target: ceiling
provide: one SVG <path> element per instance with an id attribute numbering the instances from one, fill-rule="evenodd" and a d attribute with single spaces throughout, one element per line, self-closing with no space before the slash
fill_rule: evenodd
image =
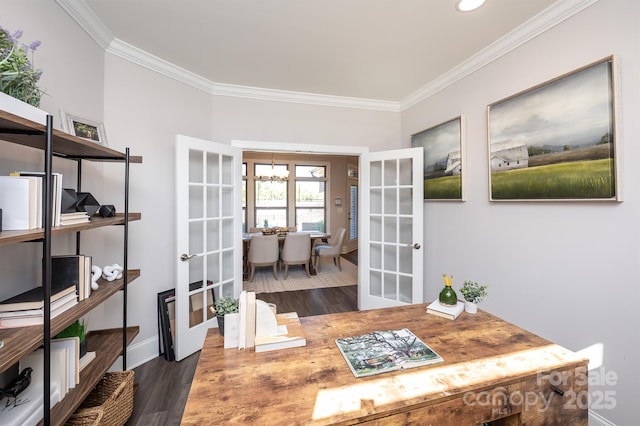
<path id="1" fill-rule="evenodd" d="M 83 27 L 107 48 L 117 46 L 132 47 L 181 71 L 215 84 L 298 93 L 399 103 L 409 98 L 416 92 L 491 48 L 519 29 L 545 18 L 551 9 L 561 7 L 566 14 L 568 4 L 574 6 L 586 0 L 489 0 L 476 11 L 463 13 L 456 10 L 454 0 L 139 0 L 86 0 L 82 3 L 69 0 L 57 0 Z"/>

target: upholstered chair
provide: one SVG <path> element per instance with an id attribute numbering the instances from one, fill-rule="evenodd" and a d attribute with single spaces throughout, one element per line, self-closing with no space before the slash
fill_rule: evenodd
<path id="1" fill-rule="evenodd" d="M 311 240 L 309 234 L 305 233 L 291 233 L 286 235 L 281 254 L 281 262 L 284 267 L 284 273 L 283 278 L 286 280 L 288 276 L 288 271 L 289 265 L 304 265 L 308 277 L 310 277 L 309 263 L 311 260 Z"/>
<path id="2" fill-rule="evenodd" d="M 278 237 L 275 235 L 270 235 L 266 236 L 262 235 L 252 235 L 250 243 L 247 258 L 250 268 L 249 282 L 253 282 L 256 267 L 267 266 L 272 266 L 274 278 L 278 281 L 277 266 L 279 258 L 279 248 Z"/>
<path id="3" fill-rule="evenodd" d="M 344 241 L 346 234 L 346 228 L 339 228 L 336 233 L 329 238 L 327 244 L 316 244 L 314 248 L 315 255 L 314 258 L 314 267 L 318 273 L 320 270 L 321 257 L 331 257 L 340 270 L 342 270 L 340 262 L 340 258 Z"/>

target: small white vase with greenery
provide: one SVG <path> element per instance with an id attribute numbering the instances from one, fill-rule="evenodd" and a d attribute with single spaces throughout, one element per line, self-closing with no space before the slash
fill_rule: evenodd
<path id="1" fill-rule="evenodd" d="M 224 315 L 232 313 L 237 313 L 239 309 L 239 300 L 232 297 L 220 296 L 215 302 L 215 310 L 219 328 L 220 335 L 224 335 Z"/>
<path id="2" fill-rule="evenodd" d="M 465 300 L 465 311 L 469 313 L 473 314 L 477 313 L 477 305 L 483 301 L 487 297 L 488 293 L 487 291 L 488 285 L 481 285 L 475 282 L 465 280 L 462 287 L 460 288 L 460 292 L 463 296 Z"/>

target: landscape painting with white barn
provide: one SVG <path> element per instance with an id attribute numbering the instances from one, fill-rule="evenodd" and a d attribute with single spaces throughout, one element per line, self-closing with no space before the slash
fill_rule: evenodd
<path id="1" fill-rule="evenodd" d="M 614 64 L 613 56 L 488 106 L 490 186 L 490 197 L 491 201 L 510 200 L 621 200 L 616 190 L 617 174 L 616 154 Z"/>
<path id="2" fill-rule="evenodd" d="M 462 153 L 463 137 L 463 118 L 461 116 L 414 134 L 411 138 L 413 147 L 423 147 L 424 153 L 424 200 L 463 200 L 463 157 Z"/>

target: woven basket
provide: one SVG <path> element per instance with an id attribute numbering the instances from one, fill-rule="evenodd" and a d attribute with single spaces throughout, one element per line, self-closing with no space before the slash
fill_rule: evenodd
<path id="1" fill-rule="evenodd" d="M 121 372 L 108 372 L 104 376 L 81 404 L 77 411 L 70 418 L 67 424 L 76 426 L 80 425 L 84 426 L 89 425 L 120 426 L 125 425 L 133 411 L 134 384 L 134 371 L 123 371 Z"/>

